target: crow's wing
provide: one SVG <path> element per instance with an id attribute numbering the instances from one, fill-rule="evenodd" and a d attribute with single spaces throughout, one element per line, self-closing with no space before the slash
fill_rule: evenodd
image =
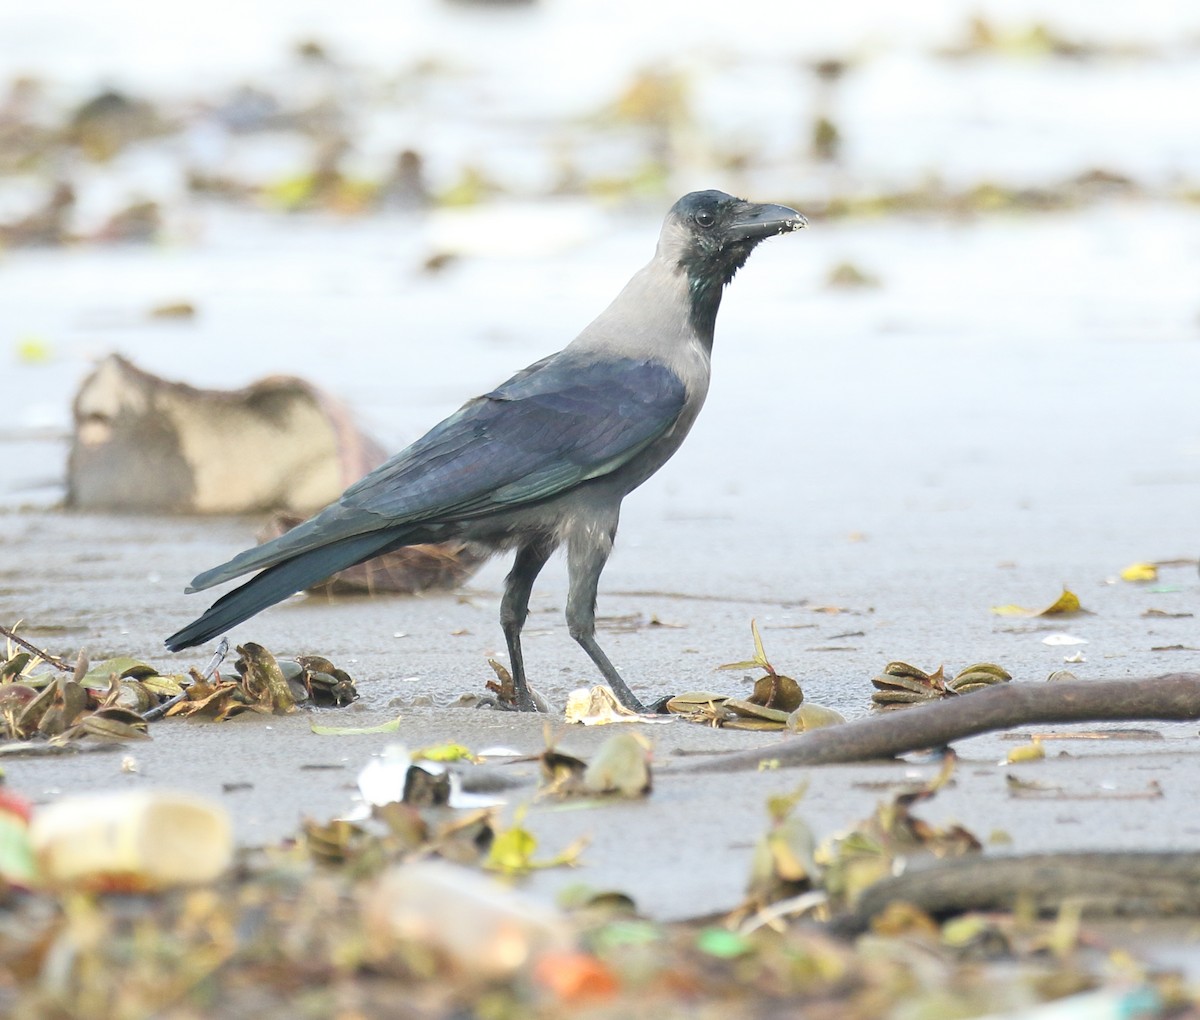
<path id="1" fill-rule="evenodd" d="M 532 366 L 491 392 L 472 401 L 400 453 L 347 489 L 338 502 L 288 533 L 196 577 L 190 590 L 199 590 L 318 547 L 370 532 L 435 521 L 460 522 L 552 498 L 587 480 L 616 471 L 674 425 L 686 401 L 686 388 L 674 372 L 659 363 L 629 359 L 582 362 L 560 355 Z"/>
<path id="2" fill-rule="evenodd" d="M 687 397 L 682 383 L 671 370 L 657 363 L 622 359 L 576 365 L 563 361 L 547 365 L 530 375 L 512 380 L 472 402 L 400 454 L 347 490 L 339 504 L 386 517 L 388 522 L 471 519 L 519 504 L 538 502 L 621 466 L 674 424 Z"/>

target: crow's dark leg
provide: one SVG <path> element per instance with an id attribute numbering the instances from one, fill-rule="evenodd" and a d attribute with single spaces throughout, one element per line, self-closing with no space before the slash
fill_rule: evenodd
<path id="1" fill-rule="evenodd" d="M 511 570 L 506 579 L 506 586 L 501 605 L 500 619 L 509 654 L 517 707 L 520 711 L 536 711 L 536 707 L 527 685 L 520 635 L 528 614 L 528 605 L 534 582 L 547 561 L 554 547 L 553 543 L 543 540 L 532 540 L 519 547 Z"/>
<path id="2" fill-rule="evenodd" d="M 600 575 L 611 552 L 617 524 L 616 509 L 603 520 L 573 528 L 568 538 L 569 591 L 566 614 L 569 631 L 599 669 L 621 704 L 634 711 L 643 712 L 648 711 L 627 686 L 617 670 L 595 640 L 595 608 Z"/>

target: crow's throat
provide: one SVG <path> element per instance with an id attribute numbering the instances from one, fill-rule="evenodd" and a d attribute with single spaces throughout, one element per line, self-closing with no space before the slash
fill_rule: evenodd
<path id="1" fill-rule="evenodd" d="M 680 264 L 688 277 L 690 306 L 689 317 L 692 328 L 707 348 L 711 350 L 715 331 L 715 323 L 724 288 L 745 263 L 753 246 L 740 244 L 724 248 L 716 258 L 711 254 L 704 258 L 684 258 Z"/>

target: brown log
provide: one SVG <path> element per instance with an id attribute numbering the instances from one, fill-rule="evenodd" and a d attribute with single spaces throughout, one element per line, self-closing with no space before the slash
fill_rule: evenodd
<path id="1" fill-rule="evenodd" d="M 1189 852 L 1080 852 L 991 857 L 975 855 L 942 861 L 876 882 L 864 891 L 853 913 L 834 920 L 835 929 L 846 935 L 866 929 L 871 919 L 893 902 L 909 903 L 938 918 L 969 911 L 1009 911 L 1024 903 L 1041 914 L 1052 914 L 1068 902 L 1078 905 L 1087 916 L 1134 916 L 1151 917 L 1200 914 L 1200 854 Z"/>
<path id="2" fill-rule="evenodd" d="M 1174 673 L 1155 677 L 1120 680 L 1001 684 L 988 689 L 800 734 L 779 744 L 702 760 L 684 767 L 672 768 L 672 772 L 701 772 L 757 769 L 765 759 L 783 767 L 859 762 L 887 758 L 924 749 L 941 747 L 977 734 L 1028 725 L 1145 720 L 1179 721 L 1200 719 L 1200 673 Z"/>

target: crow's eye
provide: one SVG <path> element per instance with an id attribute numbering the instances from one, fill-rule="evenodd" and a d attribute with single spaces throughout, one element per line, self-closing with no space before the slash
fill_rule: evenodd
<path id="1" fill-rule="evenodd" d="M 711 227 L 715 221 L 715 216 L 711 211 L 703 210 L 696 213 L 695 220 L 698 225 L 705 228 Z"/>

